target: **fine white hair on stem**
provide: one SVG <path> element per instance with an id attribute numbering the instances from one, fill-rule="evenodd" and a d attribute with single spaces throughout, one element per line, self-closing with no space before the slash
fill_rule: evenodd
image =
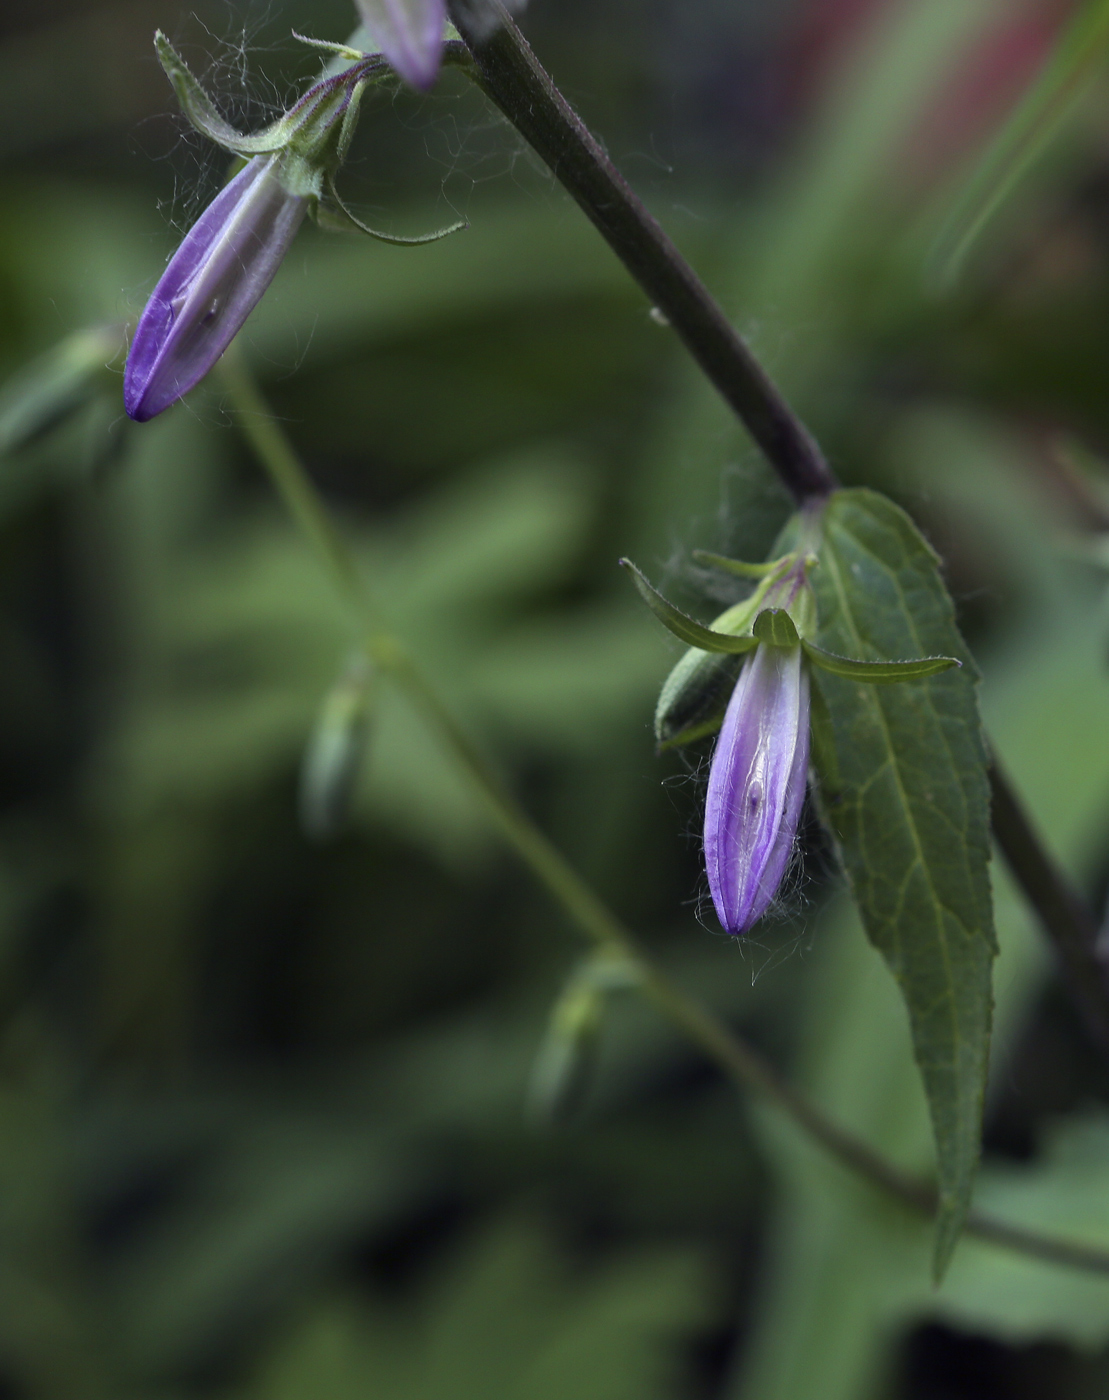
<path id="1" fill-rule="evenodd" d="M 493 32 L 501 24 L 501 9 L 516 14 L 525 8 L 527 0 L 486 0 L 456 0 L 456 7 L 463 12 L 477 39 L 483 39 Z"/>

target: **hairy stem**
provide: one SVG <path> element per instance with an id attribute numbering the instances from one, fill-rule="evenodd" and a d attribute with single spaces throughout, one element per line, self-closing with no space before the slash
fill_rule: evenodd
<path id="1" fill-rule="evenodd" d="M 994 835 L 1014 878 L 1036 913 L 1056 952 L 1065 983 L 1085 1025 L 1088 1035 L 1103 1053 L 1109 1054 L 1109 972 L 1097 951 L 1098 928 L 1089 909 L 1043 846 L 1007 777 L 994 756 L 989 767 Z"/>
<path id="2" fill-rule="evenodd" d="M 838 484 L 815 441 L 689 265 L 552 82 L 508 14 L 493 0 L 499 24 L 490 30 L 488 0 L 475 16 L 466 0 L 450 0 L 451 17 L 473 55 L 472 77 L 551 168 L 671 326 L 709 379 L 740 418 L 785 485 L 799 502 L 828 495 Z"/>
<path id="3" fill-rule="evenodd" d="M 667 1019 L 686 1034 L 737 1086 L 763 1095 L 843 1165 L 920 1216 L 933 1218 L 938 1200 L 933 1186 L 890 1163 L 861 1139 L 843 1129 L 779 1076 L 771 1064 L 717 1015 L 684 992 L 639 949 L 634 938 L 527 815 L 447 709 L 405 648 L 389 631 L 367 589 L 353 557 L 280 424 L 274 418 L 240 358 L 232 350 L 220 364 L 240 428 L 298 526 L 314 546 L 343 600 L 363 621 L 367 653 L 386 671 L 439 735 L 473 783 L 498 831 L 586 937 L 626 961 L 637 985 Z M 1109 1275 L 1109 1253 L 996 1221 L 972 1211 L 965 1225 L 967 1233 L 1031 1257 Z"/>

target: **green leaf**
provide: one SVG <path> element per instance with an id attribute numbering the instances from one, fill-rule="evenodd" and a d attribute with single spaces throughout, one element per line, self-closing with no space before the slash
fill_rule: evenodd
<path id="1" fill-rule="evenodd" d="M 352 47 L 348 44 L 341 44 L 304 35 L 293 28 L 291 36 L 301 43 L 329 54 L 336 58 L 343 60 L 344 66 L 360 61 L 366 55 L 362 50 Z"/>
<path id="2" fill-rule="evenodd" d="M 736 655 L 752 650 L 757 644 L 755 637 L 727 635 L 704 626 L 677 609 L 655 590 L 638 568 L 626 558 L 619 562 L 630 571 L 641 595 L 655 614 L 671 632 L 689 645 L 704 651 Z"/>
<path id="3" fill-rule="evenodd" d="M 868 684 L 889 684 L 917 680 L 948 670 L 962 664 L 954 657 L 930 657 L 904 661 L 874 662 L 856 660 L 836 655 L 808 642 L 801 642 L 806 654 L 815 665 L 831 674 Z"/>
<path id="4" fill-rule="evenodd" d="M 819 612 L 818 636 L 827 649 L 864 658 L 946 653 L 962 659 L 962 668 L 924 679 L 910 687 L 871 687 L 820 671 L 814 675 L 827 709 L 831 762 L 815 749 L 823 811 L 836 839 L 869 938 L 884 955 L 900 987 L 908 1009 L 915 1053 L 929 1103 L 937 1149 L 940 1203 L 933 1265 L 938 1276 L 944 1271 L 965 1216 L 977 1164 L 991 1025 L 991 965 L 995 950 L 989 877 L 989 813 L 985 755 L 976 700 L 977 671 L 960 637 L 934 554 L 904 512 L 874 492 L 855 490 L 836 493 L 825 510 L 819 567 L 813 577 Z"/>

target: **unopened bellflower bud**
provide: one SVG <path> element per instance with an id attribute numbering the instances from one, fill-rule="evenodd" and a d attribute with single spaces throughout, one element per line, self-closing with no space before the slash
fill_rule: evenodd
<path id="1" fill-rule="evenodd" d="M 207 207 L 171 260 L 141 316 L 134 335 L 124 377 L 124 403 L 129 416 L 142 422 L 154 417 L 194 386 L 218 360 L 271 282 L 306 212 L 330 226 L 357 228 L 391 242 L 421 242 L 429 239 L 400 239 L 366 228 L 347 210 L 335 188 L 335 176 L 347 153 L 364 87 L 389 72 L 383 59 L 341 46 L 326 45 L 346 66 L 313 86 L 292 108 L 262 131 L 248 136 L 231 127 L 161 32 L 155 38 L 159 58 L 190 121 L 202 134 L 248 162 Z"/>
<path id="2" fill-rule="evenodd" d="M 357 0 L 358 9 L 366 29 L 381 52 L 402 79 L 418 90 L 427 90 L 433 85 L 439 73 L 446 20 L 445 0 Z"/>
<path id="3" fill-rule="evenodd" d="M 307 199 L 287 191 L 279 176 L 280 154 L 256 155 L 219 193 L 187 235 L 161 277 L 140 318 L 132 342 L 124 379 L 124 406 L 130 417 L 143 423 L 164 410 L 194 386 L 224 352 L 272 280 L 306 212 Z"/>
<path id="4" fill-rule="evenodd" d="M 920 682 L 960 664 L 957 658 L 938 656 L 902 660 L 854 659 L 827 651 L 811 639 L 818 632 L 816 598 L 806 576 L 819 558 L 810 549 L 819 520 L 803 515 L 795 522 L 804 541 L 788 555 L 756 565 L 697 550 L 698 561 L 757 582 L 750 596 L 718 616 L 708 628 L 667 601 L 626 559 L 641 596 L 662 623 L 689 647 L 664 684 L 654 720 L 660 749 L 693 742 L 720 727 L 711 763 L 704 826 L 704 848 L 710 892 L 722 926 L 733 936 L 747 932 L 770 907 L 788 867 L 804 802 L 810 745 L 810 664 L 841 678 L 868 685 Z M 717 704 L 736 663 L 741 667 L 726 708 Z"/>
<path id="5" fill-rule="evenodd" d="M 801 644 L 785 647 L 761 643 L 745 662 L 726 711 L 711 763 L 705 814 L 704 847 L 709 886 L 720 922 L 729 934 L 744 933 L 763 915 L 777 892 L 790 859 L 805 792 L 809 750 L 810 690 Z"/>

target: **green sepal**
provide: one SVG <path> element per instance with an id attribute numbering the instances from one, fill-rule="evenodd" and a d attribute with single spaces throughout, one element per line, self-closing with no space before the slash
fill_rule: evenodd
<path id="1" fill-rule="evenodd" d="M 804 652 L 811 662 L 831 674 L 867 684 L 892 684 L 922 679 L 962 665 L 958 659 L 951 657 L 932 657 L 890 662 L 870 662 L 851 659 L 834 654 L 806 641 L 801 642 Z"/>
<path id="2" fill-rule="evenodd" d="M 291 33 L 293 38 L 308 46 L 333 55 L 353 63 L 359 61 L 368 56 L 366 52 L 348 45 L 314 38 L 303 34 L 293 29 Z"/>
<path id="3" fill-rule="evenodd" d="M 691 646 L 703 651 L 736 655 L 752 650 L 757 644 L 755 637 L 729 635 L 704 626 L 679 610 L 654 589 L 643 574 L 630 560 L 620 559 L 620 564 L 631 572 L 641 596 L 659 619 L 673 634 Z"/>
<path id="4" fill-rule="evenodd" d="M 322 169 L 333 171 L 342 162 L 355 127 L 360 97 L 367 83 L 384 78 L 388 66 L 371 58 L 361 58 L 352 69 L 345 70 L 311 88 L 291 109 L 261 131 L 252 135 L 241 133 L 223 118 L 210 97 L 160 29 L 154 37 L 159 61 L 170 80 L 186 117 L 197 131 L 232 154 L 249 157 L 280 152 L 317 172 Z M 314 172 L 310 178 L 283 180 L 295 194 L 311 197 L 318 194 L 319 176 Z M 295 167 L 291 162 L 287 172 L 290 176 Z"/>
<path id="5" fill-rule="evenodd" d="M 697 549 L 692 552 L 692 556 L 695 561 L 744 578 L 755 579 L 761 578 L 781 572 L 792 562 L 793 556 L 788 554 L 777 559 L 760 563 L 752 563 L 729 558 L 707 551 Z"/>
<path id="6" fill-rule="evenodd" d="M 286 135 L 276 131 L 281 123 L 275 123 L 253 137 L 238 131 L 223 118 L 204 89 L 162 31 L 157 30 L 154 41 L 158 58 L 173 87 L 185 116 L 197 131 L 231 153 L 247 156 L 277 152 L 286 145 Z"/>
<path id="7" fill-rule="evenodd" d="M 927 1097 L 936 1141 L 939 1200 L 934 1256 L 934 1274 L 942 1276 L 966 1215 L 980 1149 L 983 1098 L 988 1067 L 991 1017 L 991 964 L 995 953 L 989 873 L 989 787 L 975 691 L 977 672 L 960 636 L 936 556 L 909 518 L 892 502 L 866 489 L 839 490 L 826 502 L 821 516 L 820 568 L 813 574 L 820 620 L 816 640 L 834 654 L 894 658 L 916 651 L 961 658 L 963 665 L 909 686 L 866 686 L 821 670 L 813 671 L 813 763 L 819 804 L 838 850 L 869 939 L 883 954 L 901 989 L 908 1010 L 913 1046 Z M 817 718 L 817 692 L 824 703 Z"/>
<path id="8" fill-rule="evenodd" d="M 398 246 L 416 246 L 432 243 L 470 227 L 466 221 L 461 221 L 428 234 L 409 237 L 394 235 L 375 230 L 362 222 L 349 208 L 338 193 L 333 179 L 329 174 L 326 178 L 327 202 L 318 200 L 310 211 L 318 226 L 326 230 L 336 232 L 360 232 L 382 242 Z"/>
<path id="9" fill-rule="evenodd" d="M 794 621 L 786 609 L 770 608 L 759 613 L 753 624 L 753 633 L 758 642 L 784 648 L 801 646 L 801 639 Z"/>

